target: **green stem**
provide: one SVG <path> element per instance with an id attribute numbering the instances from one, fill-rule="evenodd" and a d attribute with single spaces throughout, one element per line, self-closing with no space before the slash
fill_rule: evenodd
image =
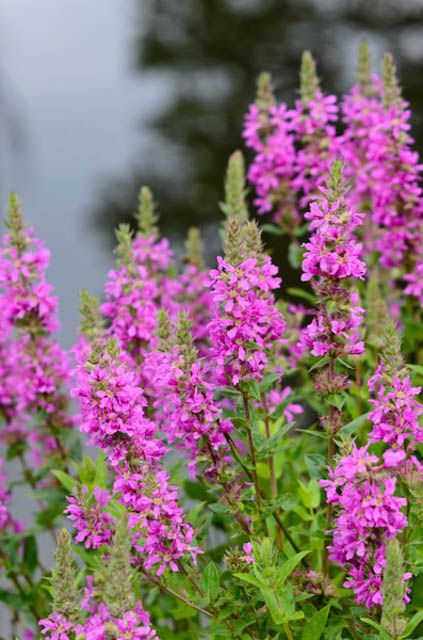
<path id="1" fill-rule="evenodd" d="M 246 426 L 248 445 L 250 455 L 252 462 L 252 475 L 254 483 L 258 510 L 260 514 L 265 534 L 268 535 L 268 531 L 264 516 L 263 515 L 263 507 L 261 489 L 259 482 L 257 471 L 257 466 L 254 442 L 252 433 L 251 418 L 248 396 L 245 392 L 242 392 L 243 403 L 246 420 Z"/>
<path id="2" fill-rule="evenodd" d="M 271 454 L 268 459 L 268 463 L 270 476 L 271 496 L 274 502 L 277 500 L 278 495 L 278 491 L 276 474 L 274 460 L 274 458 Z M 263 392 L 261 395 L 262 406 L 263 406 L 265 413 L 264 421 L 265 425 L 265 431 L 267 439 L 270 439 L 271 435 L 270 427 L 269 414 L 265 393 Z M 278 522 L 276 522 L 276 536 L 277 544 L 281 549 L 283 545 L 282 533 L 281 528 Z"/>
<path id="3" fill-rule="evenodd" d="M 328 439 L 327 462 L 327 467 L 332 468 L 334 458 L 336 450 L 335 449 L 335 443 L 333 437 L 334 435 L 332 427 L 334 421 L 335 411 L 334 406 L 329 406 L 328 425 Z M 327 579 L 328 573 L 328 549 L 327 544 L 325 544 L 322 559 L 322 569 L 323 577 Z M 328 503 L 327 506 L 326 531 L 330 530 L 332 525 L 333 509 L 332 503 Z M 331 356 L 329 362 L 328 369 L 329 367 L 329 377 L 332 378 L 335 372 L 334 368 L 335 364 L 335 360 L 333 356 Z"/>

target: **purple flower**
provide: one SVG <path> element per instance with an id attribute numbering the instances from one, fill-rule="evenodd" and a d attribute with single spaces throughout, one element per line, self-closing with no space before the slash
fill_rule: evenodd
<path id="1" fill-rule="evenodd" d="M 260 265 L 255 257 L 246 259 L 237 266 L 232 265 L 218 256 L 218 268 L 210 271 L 210 285 L 216 309 L 215 317 L 211 321 L 209 327 L 212 354 L 221 370 L 223 379 L 234 385 L 238 385 L 240 381 L 252 379 L 261 380 L 268 361 L 268 354 L 276 340 L 280 339 L 285 327 L 285 323 L 275 303 L 272 291 L 280 285 L 281 279 L 276 277 L 277 269 L 266 255 Z"/>
<path id="2" fill-rule="evenodd" d="M 66 619 L 63 615 L 56 613 L 52 613 L 48 618 L 40 620 L 39 623 L 42 628 L 41 633 L 50 640 L 72 640 L 72 637 L 74 629 L 74 625 Z"/>

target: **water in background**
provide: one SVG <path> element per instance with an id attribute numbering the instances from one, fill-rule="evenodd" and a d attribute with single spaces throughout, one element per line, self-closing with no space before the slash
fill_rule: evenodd
<path id="1" fill-rule="evenodd" d="M 216 203 L 222 197 L 222 178 L 228 155 L 240 144 L 241 118 L 254 94 L 256 75 L 263 69 L 273 72 L 278 96 L 292 100 L 298 83 L 298 66 L 302 50 L 309 47 L 316 56 L 324 89 L 331 91 L 345 91 L 353 81 L 356 48 L 362 36 L 368 39 L 378 60 L 387 48 L 396 55 L 404 93 L 413 104 L 416 138 L 423 144 L 423 4 L 422 0 L 361 0 L 131 0 L 36 0 L 3 0 L 0 6 L 0 199 L 3 207 L 12 188 L 22 197 L 26 214 L 52 251 L 50 277 L 61 300 L 62 339 L 67 346 L 72 342 L 77 321 L 78 291 L 83 287 L 100 294 L 106 270 L 111 263 L 112 229 L 119 222 L 127 219 L 135 205 L 137 191 L 142 182 L 152 186 L 160 203 L 163 230 L 180 240 L 189 225 L 198 224 L 205 229 L 209 254 L 216 253 L 218 245 L 216 230 L 220 214 Z M 281 251 L 278 257 L 284 271 L 284 260 Z"/>
<path id="2" fill-rule="evenodd" d="M 355 53 L 361 37 L 367 38 L 378 61 L 387 48 L 395 54 L 405 95 L 412 103 L 417 144 L 423 149 L 423 0 L 145 0 L 2 0 L 0 7 L 0 202 L 4 210 L 10 189 L 19 192 L 27 217 L 52 251 L 50 278 L 59 296 L 63 344 L 72 345 L 78 318 L 78 291 L 83 288 L 97 294 L 101 293 L 106 271 L 112 263 L 112 226 L 127 219 L 135 205 L 139 185 L 150 184 L 160 203 L 162 229 L 180 245 L 187 228 L 194 223 L 204 228 L 210 258 L 218 249 L 217 227 L 221 216 L 216 202 L 222 198 L 222 178 L 228 156 L 240 144 L 241 119 L 255 91 L 255 78 L 262 69 L 273 73 L 278 96 L 292 101 L 298 84 L 298 68 L 302 49 L 310 48 L 318 60 L 320 78 L 326 91 L 347 91 L 354 79 Z M 283 250 L 274 247 L 284 278 L 287 267 Z"/>

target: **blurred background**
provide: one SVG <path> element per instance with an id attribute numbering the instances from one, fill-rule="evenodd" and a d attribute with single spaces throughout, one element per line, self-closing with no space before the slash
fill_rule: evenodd
<path id="1" fill-rule="evenodd" d="M 139 185 L 150 184 L 160 205 L 162 230 L 181 248 L 186 229 L 193 224 L 203 227 L 210 259 L 218 250 L 219 201 L 222 197 L 222 181 L 228 155 L 240 144 L 241 119 L 255 93 L 255 78 L 262 69 L 272 71 L 278 96 L 293 102 L 298 84 L 298 70 L 302 49 L 309 48 L 317 58 L 319 71 L 325 91 L 346 92 L 354 80 L 355 54 L 361 37 L 369 40 L 377 63 L 386 49 L 392 50 L 396 58 L 405 96 L 414 108 L 414 133 L 419 147 L 423 148 L 423 0 L 178 0 L 0 0 L 0 200 L 4 211 L 9 190 L 16 190 L 23 200 L 25 214 L 52 251 L 50 277 L 60 298 L 63 343 L 68 347 L 73 341 L 78 315 L 78 291 L 83 287 L 100 294 L 108 267 L 112 264 L 113 226 L 127 219 L 135 207 Z M 284 257 L 279 250 L 278 261 L 284 274 Z"/>
<path id="2" fill-rule="evenodd" d="M 64 346 L 72 345 L 78 321 L 78 291 L 83 288 L 100 295 L 107 271 L 112 264 L 113 226 L 128 219 L 135 207 L 140 184 L 150 184 L 160 205 L 162 231 L 180 248 L 189 225 L 202 226 L 210 262 L 219 249 L 218 228 L 222 217 L 217 204 L 223 194 L 223 177 L 228 155 L 241 144 L 240 132 L 244 113 L 255 92 L 255 78 L 262 69 L 272 71 L 278 97 L 293 102 L 298 84 L 298 71 L 302 49 L 309 48 L 316 57 L 324 91 L 343 93 L 353 84 L 356 50 L 363 36 L 370 42 L 377 63 L 387 48 L 395 54 L 405 97 L 412 102 L 416 145 L 423 150 L 423 0 L 174 0 L 0 0 L 0 202 L 4 213 L 9 190 L 16 190 L 22 199 L 26 216 L 52 251 L 50 278 L 60 299 L 61 337 Z M 273 246 L 283 276 L 287 269 L 285 251 Z M 5 618 L 0 610 L 0 634 L 4 632 Z"/>

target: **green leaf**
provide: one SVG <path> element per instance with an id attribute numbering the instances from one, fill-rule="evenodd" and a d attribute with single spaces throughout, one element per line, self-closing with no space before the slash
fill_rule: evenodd
<path id="1" fill-rule="evenodd" d="M 7 460 L 11 460 L 24 454 L 28 446 L 26 441 L 19 441 L 10 445 L 7 450 L 6 457 Z"/>
<path id="2" fill-rule="evenodd" d="M 182 620 L 194 617 L 198 615 L 197 611 L 193 608 L 180 602 L 176 608 L 170 610 L 171 615 L 174 620 Z"/>
<path id="3" fill-rule="evenodd" d="M 35 536 L 31 535 L 24 539 L 23 558 L 23 562 L 26 569 L 31 576 L 34 574 L 38 564 L 38 553 L 37 544 Z"/>
<path id="4" fill-rule="evenodd" d="M 95 468 L 95 477 L 94 482 L 97 487 L 104 489 L 107 487 L 108 471 L 106 457 L 103 452 L 99 452 L 97 456 Z"/>
<path id="5" fill-rule="evenodd" d="M 319 640 L 325 628 L 327 621 L 331 605 L 330 604 L 316 612 L 305 625 L 303 629 L 302 636 L 302 640 Z"/>
<path id="6" fill-rule="evenodd" d="M 351 434 L 356 432 L 365 424 L 368 419 L 369 413 L 371 412 L 366 412 L 368 413 L 363 414 L 357 418 L 351 421 L 345 425 L 339 430 L 341 431 L 345 431 Z"/>
<path id="7" fill-rule="evenodd" d="M 292 572 L 298 564 L 304 557 L 310 553 L 310 551 L 304 551 L 294 555 L 284 562 L 278 571 L 278 583 L 281 585 Z"/>
<path id="8" fill-rule="evenodd" d="M 265 589 L 269 586 L 264 582 L 254 576 L 251 575 L 246 573 L 234 573 L 233 575 L 237 578 L 254 586 L 261 590 L 261 589 Z"/>
<path id="9" fill-rule="evenodd" d="M 410 370 L 423 376 L 423 365 L 408 364 L 407 366 Z"/>
<path id="10" fill-rule="evenodd" d="M 202 501 L 204 502 L 200 502 L 192 508 L 187 517 L 187 521 L 194 525 L 194 526 L 198 526 L 200 522 L 200 517 L 205 508 L 206 504 L 206 502 Z"/>
<path id="11" fill-rule="evenodd" d="M 408 637 L 421 622 L 423 622 L 423 610 L 421 610 L 416 613 L 407 624 L 401 637 L 404 638 Z"/>
<path id="12" fill-rule="evenodd" d="M 329 357 L 325 356 L 325 357 L 319 359 L 309 368 L 308 372 L 310 373 L 315 370 L 323 367 L 329 364 Z"/>
<path id="13" fill-rule="evenodd" d="M 268 391 L 273 385 L 276 381 L 280 380 L 283 374 L 284 373 L 273 373 L 275 374 L 270 374 L 265 376 L 261 382 L 259 383 L 259 387 L 261 391 Z"/>
<path id="14" fill-rule="evenodd" d="M 383 626 L 370 618 L 366 617 L 361 617 L 361 621 L 367 624 L 375 629 L 379 632 L 380 636 L 380 640 L 391 640 L 391 637 L 384 628 Z"/>
<path id="15" fill-rule="evenodd" d="M 309 474 L 311 478 L 321 479 L 322 473 L 325 468 L 326 464 L 326 459 L 323 455 L 319 454 L 310 454 L 305 456 L 304 460 Z"/>
<path id="16" fill-rule="evenodd" d="M 251 398 L 256 400 L 259 401 L 261 400 L 261 396 L 260 389 L 258 382 L 255 380 L 250 380 L 246 385 L 248 390 L 248 394 Z"/>
<path id="17" fill-rule="evenodd" d="M 307 291 L 302 289 L 296 288 L 288 288 L 287 291 L 288 294 L 294 297 L 304 299 L 312 304 L 313 306 L 317 304 L 317 299 L 314 295 Z"/>
<path id="18" fill-rule="evenodd" d="M 260 226 L 261 231 L 270 234 L 268 235 L 281 236 L 285 235 L 284 231 L 279 227 L 273 224 L 267 223 Z"/>
<path id="19" fill-rule="evenodd" d="M 67 491 L 71 492 L 76 483 L 75 479 L 73 478 L 68 474 L 60 470 L 52 470 L 52 474 L 57 478 L 62 485 Z"/>
<path id="20" fill-rule="evenodd" d="M 303 503 L 307 509 L 314 509 L 318 507 L 320 503 L 320 488 L 317 479 L 313 478 L 307 485 L 302 482 L 298 479 L 300 496 Z"/>
<path id="21" fill-rule="evenodd" d="M 200 585 L 204 591 L 209 601 L 215 600 L 219 594 L 220 588 L 220 576 L 218 568 L 214 562 L 210 562 L 205 569 L 203 574 L 200 580 Z"/>
<path id="22" fill-rule="evenodd" d="M 300 244 L 295 240 L 290 243 L 288 249 L 288 259 L 290 264 L 292 268 L 296 269 L 300 268 L 302 264 L 304 251 Z"/>
<path id="23" fill-rule="evenodd" d="M 338 411 L 342 411 L 345 401 L 345 397 L 344 397 L 340 394 L 332 394 L 334 395 L 330 395 L 326 396 L 326 402 L 337 409 Z"/>

